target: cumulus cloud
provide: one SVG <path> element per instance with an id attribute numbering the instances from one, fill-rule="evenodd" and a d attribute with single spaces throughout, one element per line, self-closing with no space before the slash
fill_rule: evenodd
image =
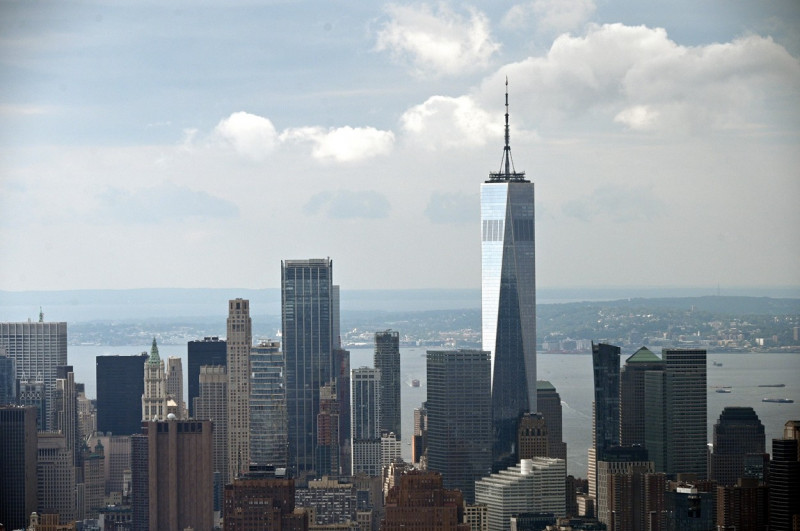
<path id="1" fill-rule="evenodd" d="M 424 214 L 431 222 L 439 224 L 472 223 L 474 222 L 479 212 L 479 204 L 477 195 L 473 194 L 433 192 L 425 209 Z"/>
<path id="2" fill-rule="evenodd" d="M 577 37 L 562 35 L 556 39 L 546 56 L 530 58 L 507 66 L 484 83 L 482 89 L 486 97 L 495 97 L 502 76 L 511 78 L 516 92 L 533 95 L 529 100 L 520 102 L 537 120 L 594 114 L 608 115 L 610 120 L 633 130 L 691 132 L 706 129 L 726 129 L 749 128 L 763 109 L 773 105 L 797 117 L 796 107 L 790 104 L 800 94 L 800 62 L 770 38 L 752 35 L 726 43 L 692 47 L 682 46 L 669 39 L 665 29 L 609 24 L 589 27 L 585 35 Z"/>
<path id="3" fill-rule="evenodd" d="M 479 107 L 471 96 L 450 97 L 442 96 L 432 96 L 426 101 L 407 110 L 400 118 L 402 130 L 414 141 L 429 149 L 483 146 L 489 137 L 496 138 L 499 131 L 498 119 Z"/>
<path id="4" fill-rule="evenodd" d="M 320 215 L 333 219 L 355 219 L 359 218 L 370 219 L 383 218 L 387 216 L 391 208 L 389 200 L 383 195 L 373 190 L 338 190 L 336 191 L 324 191 L 313 195 L 304 206 L 305 213 L 311 215 Z"/>
<path id="5" fill-rule="evenodd" d="M 157 186 L 135 190 L 128 190 L 116 187 L 111 187 L 99 194 L 100 200 L 96 209 L 88 211 L 87 215 L 93 220 L 102 219 L 102 223 L 147 224 L 155 224 L 167 221 L 178 221 L 190 218 L 208 218 L 223 219 L 239 217 L 239 209 L 234 203 L 203 191 L 168 183 Z"/>
<path id="6" fill-rule="evenodd" d="M 486 67 L 491 57 L 501 46 L 491 38 L 488 18 L 482 13 L 470 7 L 466 16 L 454 11 L 444 4 L 440 4 L 434 9 L 428 5 L 408 6 L 390 4 L 386 9 L 390 18 L 378 31 L 376 47 L 377 51 L 389 51 L 397 60 L 410 62 L 417 74 L 454 75 L 477 70 Z"/>
<path id="7" fill-rule="evenodd" d="M 256 160 L 264 160 L 274 149 L 278 136 L 275 127 L 269 119 L 245 112 L 235 112 L 225 119 L 221 120 L 214 130 L 240 154 Z"/>
<path id="8" fill-rule="evenodd" d="M 580 28 L 589 20 L 596 10 L 596 6 L 594 0 L 535 0 L 535 1 L 519 4 L 512 6 L 503 18 L 503 26 L 519 29 L 534 25 L 539 32 L 553 34 L 575 30 Z"/>
<path id="9" fill-rule="evenodd" d="M 309 141 L 313 143 L 312 156 L 318 159 L 330 159 L 340 162 L 347 162 L 365 159 L 390 153 L 393 147 L 395 138 L 393 132 L 380 130 L 370 127 L 355 128 L 348 126 L 326 130 L 320 127 L 312 127 L 294 128 L 284 131 L 280 136 L 281 141 Z"/>

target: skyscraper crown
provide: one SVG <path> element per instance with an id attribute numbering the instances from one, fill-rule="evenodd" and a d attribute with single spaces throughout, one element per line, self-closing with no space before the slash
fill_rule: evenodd
<path id="1" fill-rule="evenodd" d="M 506 182 L 510 181 L 525 182 L 525 172 L 516 172 L 513 163 L 513 159 L 511 155 L 510 144 L 508 89 L 508 78 L 506 78 L 505 107 L 506 107 L 505 120 L 505 142 L 502 160 L 501 161 L 501 167 L 499 172 L 490 172 L 488 182 Z"/>

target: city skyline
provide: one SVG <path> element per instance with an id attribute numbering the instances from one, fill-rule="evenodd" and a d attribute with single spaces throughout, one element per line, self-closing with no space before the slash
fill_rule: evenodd
<path id="1" fill-rule="evenodd" d="M 800 214 L 792 203 L 799 191 L 797 145 L 800 117 L 794 104 L 800 91 L 798 5 L 788 0 L 758 7 L 744 1 L 665 7 L 538 0 L 505 8 L 482 3 L 464 8 L 446 4 L 317 6 L 312 16 L 290 5 L 178 4 L 168 12 L 158 5 L 83 4 L 75 6 L 13 4 L 0 8 L 8 24 L 0 54 L 5 90 L 0 98 L 0 248 L 7 259 L 0 266 L 0 290 L 167 287 L 277 287 L 282 256 L 333 256 L 343 272 L 338 282 L 349 289 L 472 288 L 479 286 L 479 199 L 476 186 L 495 165 L 502 136 L 502 90 L 509 76 L 515 154 L 537 185 L 537 280 L 540 286 L 725 286 L 798 285 Z M 253 259 L 232 271 L 215 258 L 226 253 L 249 254 Z M 252 245 L 252 227 L 270 231 L 270 246 Z M 407 256 L 372 251 L 389 240 Z M 605 254 L 611 248 L 617 259 L 591 263 L 581 257 Z M 685 262 L 669 260 L 675 251 L 704 258 Z"/>

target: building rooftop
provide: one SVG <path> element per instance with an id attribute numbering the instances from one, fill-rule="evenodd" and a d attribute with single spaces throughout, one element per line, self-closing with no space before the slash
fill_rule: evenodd
<path id="1" fill-rule="evenodd" d="M 637 363 L 656 363 L 663 362 L 663 360 L 651 351 L 645 347 L 641 347 L 632 355 L 626 360 L 626 364 Z"/>

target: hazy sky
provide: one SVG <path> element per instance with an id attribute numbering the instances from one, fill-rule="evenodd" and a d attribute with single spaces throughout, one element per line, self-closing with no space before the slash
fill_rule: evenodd
<path id="1" fill-rule="evenodd" d="M 536 185 L 537 284 L 541 286 L 800 286 L 800 4 L 795 0 L 679 0 L 668 2 L 581 0 L 452 3 L 138 1 L 0 2 L 0 290 L 164 287 L 279 287 L 281 259 L 332 257 L 335 281 L 345 289 L 408 288 L 476 288 L 480 286 L 479 185 L 501 165 L 504 79 L 509 78 L 513 161 Z"/>

